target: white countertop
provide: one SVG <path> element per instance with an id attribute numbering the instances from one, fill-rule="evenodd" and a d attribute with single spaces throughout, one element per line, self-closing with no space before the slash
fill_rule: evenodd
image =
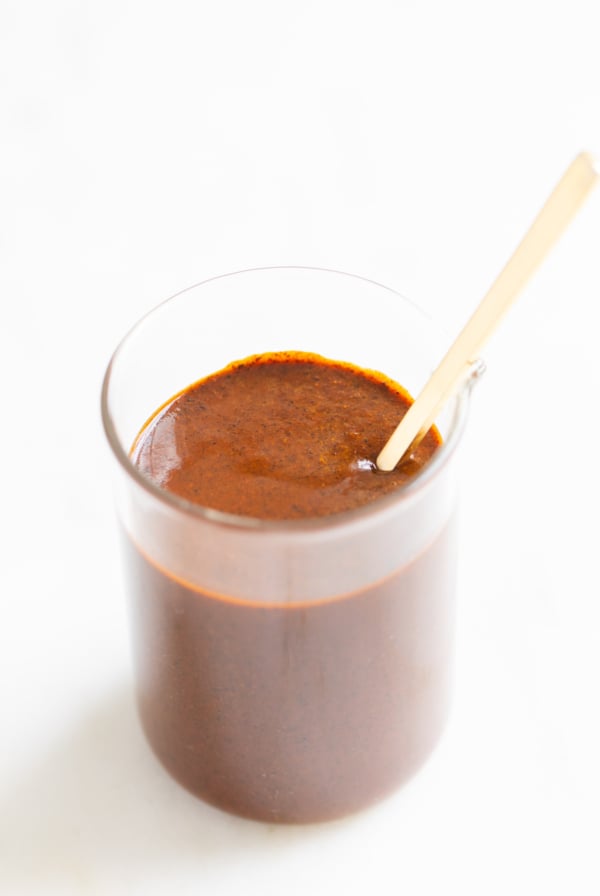
<path id="1" fill-rule="evenodd" d="M 128 638 L 111 495 L 110 462 L 99 420 L 99 387 L 110 353 L 128 327 L 157 302 L 191 283 L 231 270 L 267 264 L 309 264 L 347 270 L 397 287 L 455 332 L 499 270 L 567 163 L 583 147 L 600 153 L 600 63 L 597 3 L 577 0 L 559 9 L 530 0 L 508 0 L 495 8 L 469 0 L 452 3 L 241 3 L 54 2 L 4 3 L 0 12 L 0 211 L 2 547 L 0 570 L 0 892 L 8 894 L 144 894 L 411 894 L 597 894 L 600 890 L 600 679 L 599 466 L 600 191 L 591 199 L 485 352 L 489 370 L 477 390 L 464 450 L 455 700 L 450 725 L 432 760 L 402 792 L 371 811 L 334 824 L 301 828 L 270 827 L 229 817 L 193 799 L 166 776 L 146 747 L 133 708 Z"/>

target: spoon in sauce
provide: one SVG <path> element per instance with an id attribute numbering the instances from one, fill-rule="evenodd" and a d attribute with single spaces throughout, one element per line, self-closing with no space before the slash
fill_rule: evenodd
<path id="1" fill-rule="evenodd" d="M 472 373 L 472 366 L 483 346 L 530 277 L 564 231 L 599 178 L 600 173 L 598 164 L 589 153 L 582 152 L 572 162 L 550 195 L 527 233 L 462 330 L 377 457 L 377 469 L 384 471 L 392 471 L 410 448 L 416 447 L 433 423 L 441 408 Z"/>

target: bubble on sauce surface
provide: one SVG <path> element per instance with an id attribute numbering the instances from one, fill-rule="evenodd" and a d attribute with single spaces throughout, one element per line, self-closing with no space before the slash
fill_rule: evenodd
<path id="1" fill-rule="evenodd" d="M 377 467 L 375 463 L 369 459 L 364 458 L 360 458 L 353 462 L 351 466 L 352 471 L 361 471 L 359 472 L 368 471 L 377 471 Z"/>

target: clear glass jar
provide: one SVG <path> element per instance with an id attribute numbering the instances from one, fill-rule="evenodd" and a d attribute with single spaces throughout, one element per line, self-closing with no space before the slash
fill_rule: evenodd
<path id="1" fill-rule="evenodd" d="M 130 460 L 130 448 L 142 425 L 166 400 L 196 380 L 250 354 L 288 350 L 308 351 L 381 371 L 415 394 L 426 380 L 443 352 L 438 331 L 417 307 L 392 290 L 362 278 L 319 268 L 260 268 L 215 278 L 183 291 L 154 309 L 131 330 L 114 354 L 105 377 L 102 398 L 103 422 L 115 459 L 117 505 L 123 536 L 140 714 L 151 747 L 172 776 L 196 795 L 229 812 L 273 822 L 321 821 L 357 811 L 391 793 L 420 767 L 438 740 L 447 714 L 453 634 L 455 571 L 456 456 L 467 415 L 468 384 L 436 422 L 445 441 L 428 466 L 403 489 L 356 510 L 323 518 L 280 522 L 233 516 L 186 502 L 144 478 Z"/>

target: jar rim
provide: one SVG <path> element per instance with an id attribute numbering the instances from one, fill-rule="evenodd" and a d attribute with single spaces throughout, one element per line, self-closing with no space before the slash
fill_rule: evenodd
<path id="1" fill-rule="evenodd" d="M 285 520 L 266 519 L 229 513 L 189 501 L 163 488 L 141 473 L 121 443 L 110 409 L 110 391 L 114 366 L 130 340 L 151 316 L 182 295 L 221 279 L 252 273 L 282 271 L 305 271 L 345 276 L 383 289 L 410 305 L 430 326 L 435 327 L 433 319 L 414 302 L 394 289 L 369 278 L 330 268 L 295 265 L 279 265 L 243 269 L 211 277 L 178 291 L 152 308 L 132 326 L 118 344 L 109 362 L 103 380 L 101 394 L 101 414 L 104 431 L 113 454 L 124 471 L 146 492 L 160 502 L 177 511 L 217 526 L 258 532 L 281 533 L 322 532 L 340 528 L 366 519 L 383 515 L 392 508 L 403 506 L 412 501 L 436 479 L 452 457 L 465 429 L 468 413 L 470 385 L 468 380 L 453 398 L 454 406 L 448 434 L 432 458 L 407 484 L 364 505 L 344 511 L 324 516 Z"/>

